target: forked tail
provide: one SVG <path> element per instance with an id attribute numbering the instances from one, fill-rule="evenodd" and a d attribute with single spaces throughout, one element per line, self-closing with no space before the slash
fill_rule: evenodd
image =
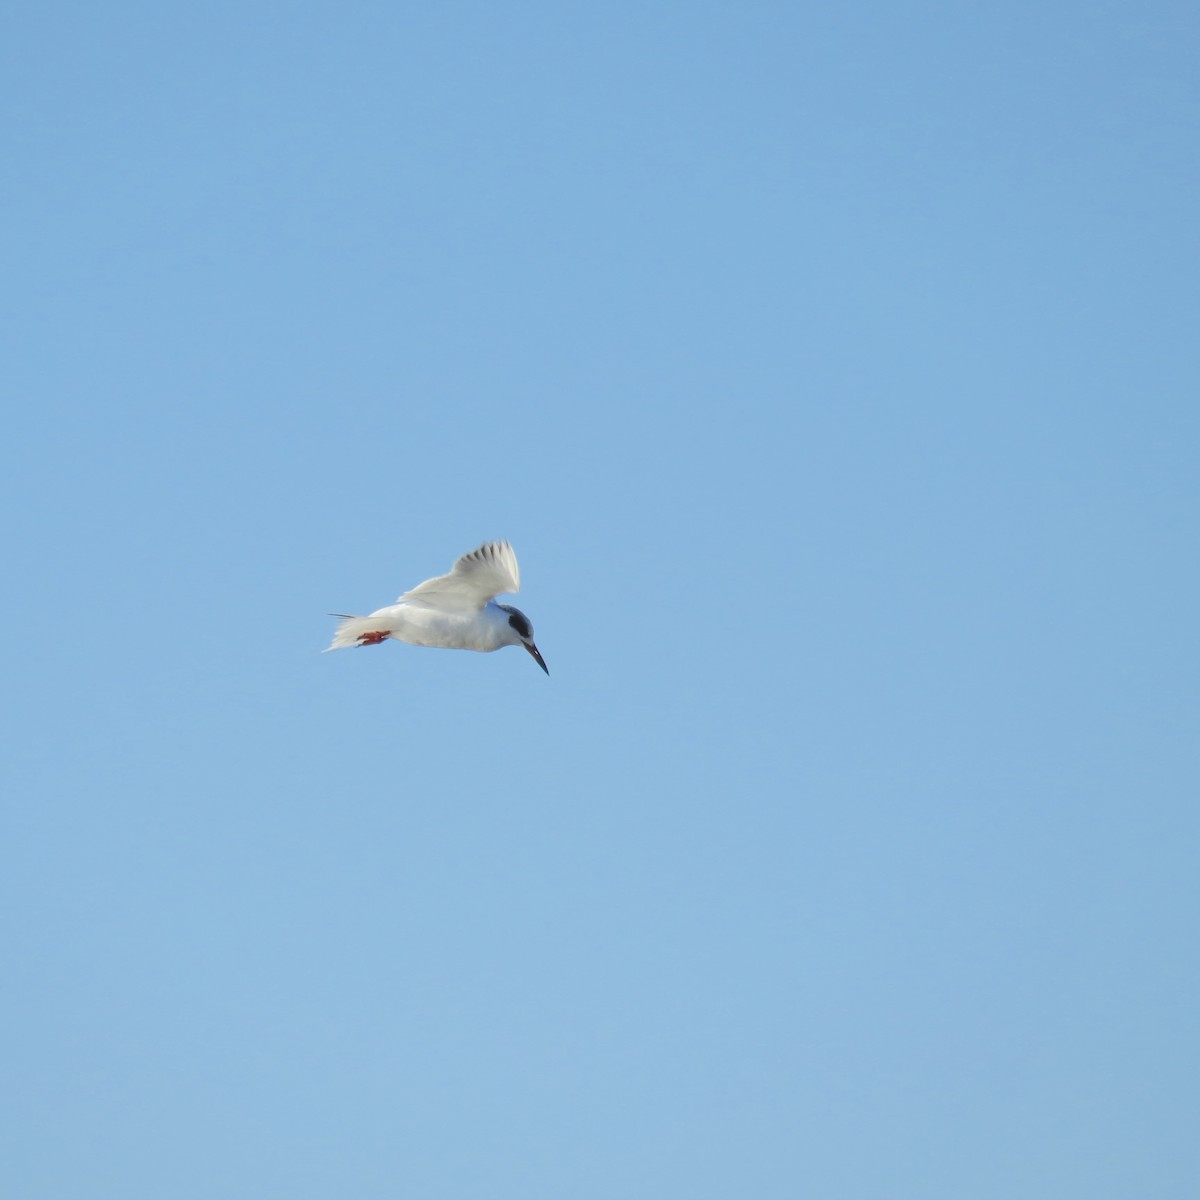
<path id="1" fill-rule="evenodd" d="M 387 627 L 382 627 L 379 618 L 364 617 L 341 614 L 329 614 L 340 618 L 331 643 L 324 652 L 361 645 L 379 644 L 389 636 Z"/>

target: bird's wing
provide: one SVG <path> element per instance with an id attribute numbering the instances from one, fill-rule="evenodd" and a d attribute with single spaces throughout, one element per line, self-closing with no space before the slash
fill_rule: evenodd
<path id="1" fill-rule="evenodd" d="M 459 558 L 449 573 L 423 582 L 399 597 L 402 602 L 445 611 L 472 612 L 483 608 L 496 594 L 519 592 L 519 570 L 515 552 L 507 541 L 486 543 Z"/>

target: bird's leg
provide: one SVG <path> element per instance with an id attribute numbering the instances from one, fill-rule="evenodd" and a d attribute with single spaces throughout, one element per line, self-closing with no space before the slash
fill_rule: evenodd
<path id="1" fill-rule="evenodd" d="M 373 631 L 360 634 L 357 639 L 359 645 L 362 646 L 382 644 L 389 636 L 388 631 Z"/>

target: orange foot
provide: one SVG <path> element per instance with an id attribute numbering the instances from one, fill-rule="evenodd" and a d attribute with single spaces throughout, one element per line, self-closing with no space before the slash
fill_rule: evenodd
<path id="1" fill-rule="evenodd" d="M 382 644 L 390 635 L 385 631 L 374 631 L 361 634 L 357 639 L 359 646 L 376 645 Z"/>

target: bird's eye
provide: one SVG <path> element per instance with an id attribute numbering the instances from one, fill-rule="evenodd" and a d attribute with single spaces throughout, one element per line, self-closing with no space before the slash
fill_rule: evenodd
<path id="1" fill-rule="evenodd" d="M 529 624 L 525 617 L 519 613 L 513 613 L 509 618 L 509 625 L 523 638 L 528 638 L 530 635 L 530 629 Z"/>

